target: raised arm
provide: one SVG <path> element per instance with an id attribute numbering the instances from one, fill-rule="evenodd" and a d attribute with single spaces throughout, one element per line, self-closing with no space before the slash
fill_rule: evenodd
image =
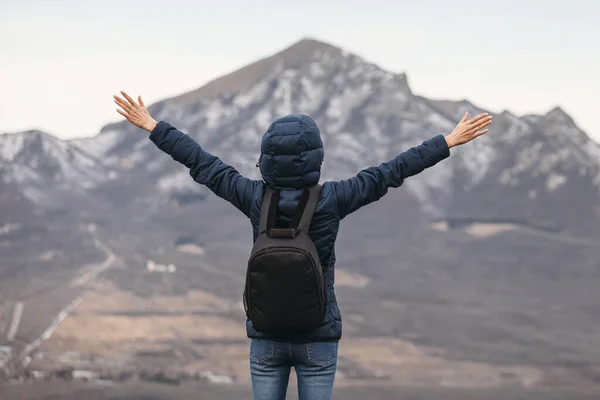
<path id="1" fill-rule="evenodd" d="M 393 159 L 376 167 L 367 168 L 363 170 L 354 177 L 342 181 L 332 182 L 336 194 L 338 210 L 341 219 L 362 207 L 378 200 L 387 193 L 389 188 L 396 188 L 402 185 L 405 179 L 415 175 L 436 164 L 450 155 L 449 149 L 468 142 L 486 133 L 489 129 L 483 129 L 491 123 L 492 117 L 485 113 L 468 120 L 468 112 L 463 117 L 452 133 L 447 136 L 439 135 L 427 141 L 400 154 Z"/>
<path id="2" fill-rule="evenodd" d="M 255 189 L 256 189 L 260 182 L 243 177 L 236 169 L 226 164 L 222 160 L 206 151 L 193 139 L 188 135 L 180 131 L 165 121 L 156 122 L 149 114 L 141 98 L 136 102 L 124 92 L 121 92 L 126 100 L 114 95 L 115 101 L 122 109 L 116 109 L 119 113 L 136 126 L 150 132 L 150 139 L 160 149 L 171 156 L 175 160 L 183 164 L 190 169 L 190 174 L 195 181 L 206 186 L 218 196 L 230 202 L 248 217 Z"/>

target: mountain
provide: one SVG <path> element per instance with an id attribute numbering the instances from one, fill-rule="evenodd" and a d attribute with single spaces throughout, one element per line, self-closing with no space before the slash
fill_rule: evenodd
<path id="1" fill-rule="evenodd" d="M 85 198 L 89 190 L 118 177 L 118 172 L 106 166 L 94 156 L 67 142 L 40 131 L 28 131 L 21 133 L 0 135 L 0 175 L 5 184 L 12 185 L 26 198 L 41 208 L 61 208 L 65 201 Z"/>
<path id="2" fill-rule="evenodd" d="M 456 149 L 462 164 L 455 169 L 456 177 L 454 183 L 456 189 L 452 205 L 445 212 L 455 219 L 521 223 L 542 229 L 582 236 L 597 235 L 600 210 L 597 206 L 600 180 L 600 147 L 588 138 L 559 107 L 542 116 L 530 116 L 519 119 L 506 111 L 495 118 L 493 130 L 489 136 L 471 146 Z M 461 179 L 466 174 L 469 179 Z"/>
<path id="3" fill-rule="evenodd" d="M 556 108 L 543 115 L 517 116 L 507 111 L 497 114 L 488 135 L 451 151 L 451 158 L 413 178 L 372 207 L 365 208 L 344 221 L 338 244 L 338 289 L 350 343 L 368 354 L 378 350 L 419 349 L 417 378 L 394 366 L 348 354 L 339 368 L 346 377 L 374 377 L 376 368 L 386 370 L 397 380 L 437 382 L 492 382 L 548 385 L 552 382 L 596 382 L 600 372 L 598 330 L 600 260 L 600 146 L 592 141 L 561 108 Z M 73 301 L 84 298 L 82 305 L 41 349 L 47 360 L 65 359 L 60 347 L 72 342 L 82 355 L 76 364 L 96 366 L 89 359 L 102 360 L 102 365 L 147 365 L 148 352 L 162 354 L 171 350 L 182 368 L 194 362 L 232 372 L 246 345 L 243 337 L 232 336 L 231 321 L 243 321 L 238 306 L 251 237 L 249 222 L 206 189 L 192 182 L 186 169 L 156 148 L 142 131 L 123 121 L 105 126 L 95 137 L 64 141 L 38 131 L 0 136 L 0 206 L 4 212 L 0 218 L 0 329 L 11 320 L 12 305 L 24 303 L 23 321 L 29 321 L 28 330 L 15 336 L 26 350 L 47 327 L 47 320 L 38 315 L 65 315 Z M 196 90 L 150 105 L 152 117 L 170 122 L 249 177 L 258 178 L 257 162 L 262 134 L 273 119 L 288 113 L 310 113 L 321 129 L 325 146 L 324 179 L 344 179 L 369 166 L 378 164 L 435 135 L 449 133 L 466 110 L 472 115 L 486 110 L 466 100 L 432 100 L 414 93 L 405 74 L 392 73 L 334 46 L 306 38 L 284 50 L 216 80 Z M 218 359 L 208 355 L 217 346 L 227 346 L 228 358 Z M 227 327 L 211 335 L 197 326 Z M 123 336 L 113 344 L 104 343 L 117 332 Z M 433 364 L 442 371 L 429 376 Z M 190 360 L 195 350 L 204 355 Z"/>
<path id="4" fill-rule="evenodd" d="M 287 113 L 300 112 L 312 115 L 322 130 L 327 154 L 323 169 L 325 179 L 342 179 L 365 167 L 388 160 L 399 152 L 437 134 L 450 132 L 465 110 L 473 114 L 484 111 L 467 101 L 435 101 L 415 95 L 409 87 L 406 75 L 390 73 L 356 56 L 329 45 L 311 40 L 303 40 L 284 51 L 214 81 L 195 91 L 151 105 L 150 110 L 156 119 L 164 119 L 193 136 L 208 149 L 228 161 L 245 174 L 257 178 L 256 163 L 261 135 L 272 120 Z M 557 108 L 542 116 L 517 117 L 506 111 L 497 115 L 489 135 L 471 144 L 454 150 L 452 160 L 409 181 L 407 185 L 421 200 L 423 208 L 438 216 L 466 220 L 502 221 L 577 234 L 600 233 L 596 206 L 600 189 L 599 146 L 588 138 L 561 109 Z M 131 168 L 141 167 L 156 178 L 158 192 L 201 193 L 184 171 L 167 157 L 161 157 L 155 148 L 139 130 L 123 122 L 106 127 L 98 136 L 73 142 L 77 146 L 112 166 Z M 572 213 L 559 212 L 563 203 L 577 201 Z"/>

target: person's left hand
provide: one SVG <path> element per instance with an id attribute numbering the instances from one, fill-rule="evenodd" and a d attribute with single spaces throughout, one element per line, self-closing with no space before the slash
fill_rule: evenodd
<path id="1" fill-rule="evenodd" d="M 117 108 L 117 112 L 125 117 L 130 123 L 151 133 L 157 124 L 157 123 L 150 115 L 140 96 L 138 96 L 138 103 L 135 102 L 128 94 L 121 90 L 121 93 L 127 101 L 116 95 L 113 96 L 116 104 L 120 106 L 122 109 Z"/>

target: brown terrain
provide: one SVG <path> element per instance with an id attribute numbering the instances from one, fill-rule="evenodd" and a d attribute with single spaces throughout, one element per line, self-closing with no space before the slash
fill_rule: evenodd
<path id="1" fill-rule="evenodd" d="M 600 210 L 600 149 L 559 106 L 543 115 L 516 116 L 507 111 L 496 114 L 489 134 L 466 147 L 453 150 L 451 159 L 411 179 L 377 203 L 344 219 L 336 245 L 336 292 L 344 320 L 335 399 L 512 399 L 583 400 L 600 398 Z M 122 122 L 108 125 L 96 136 L 67 142 L 37 130 L 0 136 L 0 395 L 0 399 L 249 399 L 248 346 L 240 301 L 252 230 L 246 218 L 191 179 L 186 169 L 161 152 L 136 128 Z M 309 113 L 319 123 L 327 147 L 322 180 L 345 179 L 364 168 L 395 157 L 399 152 L 452 128 L 465 111 L 474 114 L 485 110 L 465 100 L 441 101 L 415 95 L 405 74 L 394 73 L 330 45 L 308 39 L 190 92 L 149 106 L 154 118 L 170 121 L 249 177 L 257 178 L 256 162 L 260 139 L 271 118 L 290 112 Z"/>
<path id="2" fill-rule="evenodd" d="M 41 370 L 54 368 L 63 362 L 82 370 L 93 369 L 100 365 L 113 371 L 154 367 L 163 370 L 195 372 L 210 371 L 217 375 L 231 377 L 233 381 L 248 383 L 248 341 L 245 335 L 244 319 L 238 304 L 231 303 L 208 292 L 197 290 L 181 296 L 143 298 L 119 289 L 105 280 L 91 288 L 77 308 L 60 324 L 50 339 L 44 342 L 30 367 Z M 423 347 L 394 337 L 364 338 L 353 336 L 352 315 L 347 322 L 347 333 L 341 343 L 340 352 L 341 356 L 339 382 L 358 377 L 369 380 L 379 379 L 396 384 L 448 387 L 495 387 L 505 385 L 535 387 L 544 377 L 540 370 L 530 367 L 504 367 L 478 362 L 458 362 L 446 359 L 443 350 Z M 358 286 L 364 284 L 365 278 L 341 272 L 340 285 Z"/>

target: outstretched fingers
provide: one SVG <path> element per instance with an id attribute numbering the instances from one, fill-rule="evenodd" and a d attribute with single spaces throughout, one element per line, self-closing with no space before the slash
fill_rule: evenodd
<path id="1" fill-rule="evenodd" d="M 488 118 L 488 113 L 483 113 L 476 116 L 470 120 L 468 122 L 469 125 L 472 126 L 479 124 L 484 118 Z"/>
<path id="2" fill-rule="evenodd" d="M 121 93 L 127 100 L 131 105 L 132 106 L 137 106 L 138 104 L 125 92 L 121 90 Z"/>
<path id="3" fill-rule="evenodd" d="M 116 111 L 127 119 L 129 119 L 129 115 L 121 110 L 122 109 L 117 108 Z"/>
<path id="4" fill-rule="evenodd" d="M 130 108 L 131 110 L 131 105 L 127 102 L 118 96 L 114 95 L 115 103 L 125 110 L 128 111 Z"/>
<path id="5" fill-rule="evenodd" d="M 131 121 L 131 117 L 130 113 L 134 110 L 132 110 L 132 106 L 127 102 L 118 96 L 114 95 L 114 99 L 116 104 L 122 108 L 117 108 L 116 110 L 117 112 L 128 120 Z"/>
<path id="6" fill-rule="evenodd" d="M 472 129 L 470 130 L 475 132 L 480 130 L 490 125 L 492 121 L 493 116 L 489 116 L 479 120 L 477 123 L 471 124 L 470 128 Z"/>

